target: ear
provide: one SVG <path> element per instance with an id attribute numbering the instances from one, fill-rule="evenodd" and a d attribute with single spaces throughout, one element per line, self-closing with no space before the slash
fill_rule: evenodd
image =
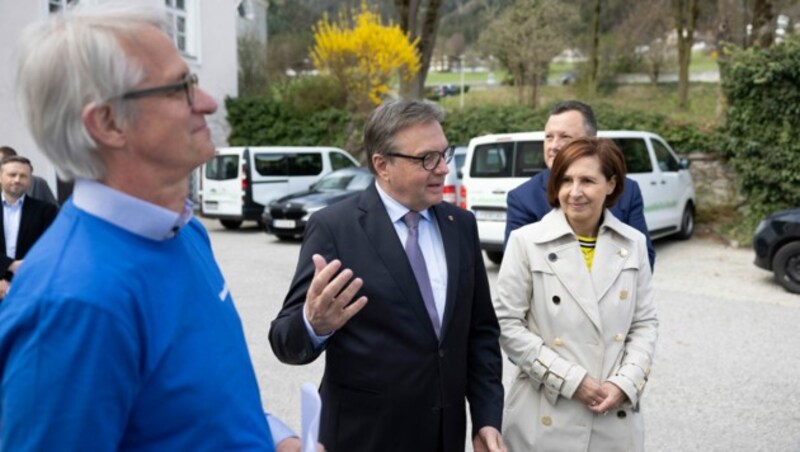
<path id="1" fill-rule="evenodd" d="M 384 180 L 388 180 L 388 161 L 386 157 L 377 153 L 372 155 L 372 160 L 373 166 L 377 175 L 379 179 Z"/>
<path id="2" fill-rule="evenodd" d="M 617 176 L 613 175 L 609 181 L 609 190 L 608 188 L 607 196 L 611 195 L 614 191 L 616 187 L 617 180 Z"/>
<path id="3" fill-rule="evenodd" d="M 101 146 L 107 148 L 120 148 L 124 146 L 125 142 L 125 134 L 117 120 L 113 107 L 108 104 L 99 104 L 94 102 L 85 106 L 82 112 L 81 117 L 84 126 L 91 137 Z"/>

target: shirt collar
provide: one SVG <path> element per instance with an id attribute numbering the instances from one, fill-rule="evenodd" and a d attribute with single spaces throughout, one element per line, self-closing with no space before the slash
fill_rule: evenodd
<path id="1" fill-rule="evenodd" d="M 172 238 L 178 233 L 179 229 L 189 222 L 193 215 L 192 202 L 187 199 L 184 205 L 184 209 L 180 214 L 132 196 L 93 180 L 80 179 L 75 182 L 73 197 L 73 203 L 79 208 L 129 232 L 152 240 L 161 241 Z"/>
<path id="2" fill-rule="evenodd" d="M 401 220 L 410 210 L 408 207 L 406 207 L 396 200 L 383 190 L 379 183 L 375 181 L 376 188 L 391 220 L 394 223 Z M 420 212 L 421 216 L 431 222 L 430 213 L 430 209 L 426 209 Z"/>
<path id="3" fill-rule="evenodd" d="M 5 207 L 14 207 L 18 206 L 21 207 L 24 203 L 25 197 L 26 199 L 26 194 L 22 193 L 24 194 L 18 198 L 17 201 L 11 204 L 6 200 L 6 196 L 5 193 L 2 193 L 2 201 Z"/>

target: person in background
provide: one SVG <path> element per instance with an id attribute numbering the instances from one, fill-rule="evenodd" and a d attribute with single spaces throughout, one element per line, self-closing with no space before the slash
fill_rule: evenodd
<path id="1" fill-rule="evenodd" d="M 110 451 L 141 450 L 185 451 L 206 450 L 300 451 L 300 440 L 276 418 L 264 413 L 242 326 L 229 290 L 215 260 L 206 231 L 192 213 L 187 180 L 191 170 L 213 157 L 215 151 L 205 119 L 218 105 L 200 86 L 168 34 L 166 11 L 137 2 L 106 2 L 81 5 L 28 26 L 21 39 L 17 89 L 23 114 L 33 137 L 63 180 L 76 180 L 74 193 L 52 225 L 26 257 L 0 309 L 0 439 L 4 450 Z"/>
<path id="2" fill-rule="evenodd" d="M 295 274 L 282 309 L 269 329 L 273 352 L 284 363 L 305 365 L 326 352 L 325 369 L 320 388 L 323 405 L 319 440 L 333 452 L 376 451 L 464 451 L 466 433 L 466 400 L 471 412 L 474 451 L 505 451 L 500 433 L 503 397 L 501 356 L 498 341 L 499 329 L 492 305 L 474 215 L 443 201 L 443 186 L 453 152 L 441 128 L 443 113 L 437 106 L 422 101 L 398 100 L 383 104 L 371 113 L 364 128 L 364 144 L 375 183 L 360 194 L 315 213 L 308 223 Z"/>
<path id="3" fill-rule="evenodd" d="M 548 119 L 545 125 L 544 160 L 547 168 L 508 193 L 507 198 L 507 216 L 505 234 L 506 244 L 511 232 L 520 227 L 540 220 L 552 209 L 547 201 L 547 185 L 551 173 L 550 169 L 556 156 L 570 140 L 580 137 L 592 137 L 597 135 L 597 124 L 594 113 L 590 106 L 579 101 L 571 100 L 557 103 L 550 111 Z M 644 216 L 644 203 L 638 183 L 628 177 L 625 181 L 625 189 L 617 203 L 610 210 L 618 219 L 643 233 L 647 239 L 647 246 L 650 265 L 652 271 L 655 261 L 655 252 Z"/>
<path id="4" fill-rule="evenodd" d="M 640 402 L 650 372 L 657 336 L 658 321 L 653 299 L 652 276 L 647 254 L 646 238 L 641 232 L 623 223 L 609 210 L 625 190 L 625 163 L 621 153 L 612 140 L 586 137 L 573 140 L 555 155 L 548 184 L 547 201 L 554 208 L 539 221 L 512 231 L 498 276 L 494 305 L 502 331 L 501 346 L 518 369 L 511 385 L 504 415 L 504 435 L 512 451 L 579 451 L 643 450 L 645 445 Z"/>
<path id="5" fill-rule="evenodd" d="M 32 180 L 26 192 L 28 196 L 59 206 L 58 203 L 47 182 L 42 178 L 36 175 L 32 175 Z M 15 149 L 8 146 L 0 146 L 0 162 L 7 157 L 18 155 Z"/>
<path id="6" fill-rule="evenodd" d="M 3 233 L 0 237 L 0 248 L 5 253 L 0 256 L 0 269 L 3 273 L 0 282 L 0 299 L 4 299 L 13 276 L 18 270 L 28 252 L 47 229 L 57 216 L 58 209 L 55 205 L 25 195 L 31 184 L 33 168 L 31 162 L 26 158 L 18 156 L 9 156 L 0 161 L 0 184 L 2 188 L 2 206 L 3 214 L 0 218 Z"/>

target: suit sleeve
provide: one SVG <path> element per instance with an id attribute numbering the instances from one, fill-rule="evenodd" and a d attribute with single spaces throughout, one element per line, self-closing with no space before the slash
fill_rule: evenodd
<path id="1" fill-rule="evenodd" d="M 315 360 L 323 351 L 324 347 L 316 349 L 306 329 L 303 317 L 303 310 L 307 293 L 315 272 L 312 256 L 320 253 L 328 262 L 339 257 L 335 249 L 335 239 L 325 223 L 321 219 L 321 215 L 314 215 L 310 219 L 305 232 L 296 270 L 283 306 L 276 319 L 272 322 L 269 334 L 269 339 L 273 352 L 280 361 L 289 364 L 306 364 Z"/>
<path id="2" fill-rule="evenodd" d="M 638 183 L 630 179 L 626 179 L 625 184 L 626 184 L 625 191 L 630 190 L 631 194 L 631 200 L 626 223 L 643 233 L 646 239 L 647 250 L 651 271 L 654 270 L 655 259 L 656 255 L 645 219 L 644 214 L 643 198 Z"/>
<path id="3" fill-rule="evenodd" d="M 469 403 L 473 429 L 473 438 L 482 427 L 491 426 L 501 431 L 504 393 L 502 382 L 502 358 L 499 345 L 500 328 L 493 308 L 488 281 L 478 239 L 477 225 L 472 218 L 473 252 L 476 257 L 473 276 L 475 283 L 474 299 L 472 305 L 472 324 L 470 329 L 468 359 L 468 379 L 467 396 Z"/>
<path id="4" fill-rule="evenodd" d="M 540 220 L 532 210 L 528 207 L 524 201 L 524 197 L 523 191 L 525 186 L 524 185 L 510 191 L 507 196 L 507 209 L 505 233 L 504 244 L 504 250 L 507 245 L 511 232 L 523 226 Z"/>

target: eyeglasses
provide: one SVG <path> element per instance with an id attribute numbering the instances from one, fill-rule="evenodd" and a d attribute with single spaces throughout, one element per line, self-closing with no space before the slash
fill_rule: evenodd
<path id="1" fill-rule="evenodd" d="M 152 96 L 184 90 L 186 94 L 187 101 L 190 107 L 192 107 L 194 101 L 196 89 L 199 81 L 196 74 L 190 73 L 185 78 L 183 81 L 176 83 L 126 92 L 120 97 L 123 99 L 134 99 Z"/>
<path id="2" fill-rule="evenodd" d="M 430 171 L 434 170 L 439 164 L 442 159 L 447 163 L 451 161 L 454 155 L 454 146 L 450 146 L 443 151 L 430 151 L 418 156 L 412 156 L 405 154 L 393 152 L 386 153 L 388 154 L 386 155 L 421 161 L 423 169 Z"/>

